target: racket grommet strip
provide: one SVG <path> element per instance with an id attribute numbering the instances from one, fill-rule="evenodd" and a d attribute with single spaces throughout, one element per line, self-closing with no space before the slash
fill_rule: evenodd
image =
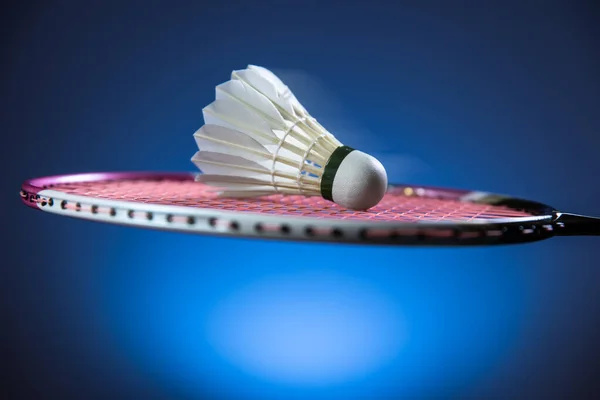
<path id="1" fill-rule="evenodd" d="M 519 226 L 519 229 L 520 233 L 526 235 L 536 233 L 535 226 Z"/>
<path id="2" fill-rule="evenodd" d="M 477 230 L 462 230 L 460 234 L 459 238 L 463 240 L 467 240 L 479 238 L 482 234 L 482 232 Z"/>
<path id="3" fill-rule="evenodd" d="M 369 233 L 367 229 L 361 229 L 358 235 L 361 240 L 367 240 L 369 235 L 368 235 Z"/>
<path id="4" fill-rule="evenodd" d="M 485 231 L 484 229 L 485 236 L 490 237 L 500 237 L 503 235 L 503 231 L 500 229 L 486 229 Z"/>
<path id="5" fill-rule="evenodd" d="M 51 177 L 28 181 L 22 186 L 21 199 L 27 206 L 55 213 L 83 218 L 143 227 L 172 229 L 202 233 L 226 233 L 233 236 L 241 234 L 258 237 L 318 241 L 374 244 L 447 245 L 498 244 L 534 241 L 556 235 L 564 235 L 570 227 L 563 226 L 565 218 L 558 219 L 556 212 L 542 204 L 477 192 L 418 187 L 390 186 L 387 196 L 377 208 L 367 213 L 334 209 L 311 197 L 292 197 L 277 195 L 272 198 L 248 201 L 224 199 L 214 196 L 190 175 L 160 176 L 128 174 L 121 174 L 61 178 Z"/>
<path id="6" fill-rule="evenodd" d="M 322 238 L 333 237 L 333 233 L 334 229 L 331 227 L 323 227 L 307 226 L 305 229 L 305 235 L 309 237 L 317 237 Z"/>
<path id="7" fill-rule="evenodd" d="M 258 233 L 262 234 L 275 233 L 275 234 L 280 233 L 289 234 L 291 230 L 289 226 L 284 224 L 280 224 L 274 223 L 268 224 L 260 222 L 254 225 L 254 230 Z"/>

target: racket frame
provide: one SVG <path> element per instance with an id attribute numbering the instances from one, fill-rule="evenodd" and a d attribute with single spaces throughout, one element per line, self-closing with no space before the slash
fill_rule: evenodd
<path id="1" fill-rule="evenodd" d="M 390 185 L 390 189 L 397 188 L 410 188 L 412 192 L 424 194 L 428 197 L 457 199 L 473 203 L 502 206 L 528 213 L 532 216 L 474 220 L 466 222 L 443 221 L 435 222 L 426 221 L 412 222 L 366 220 L 351 220 L 273 215 L 255 212 L 240 212 L 210 208 L 155 204 L 131 201 L 109 200 L 65 193 L 52 189 L 57 185 L 68 183 L 141 179 L 183 181 L 194 180 L 195 174 L 189 173 L 118 172 L 114 173 L 96 173 L 52 176 L 28 180 L 23 183 L 20 194 L 22 200 L 27 206 L 60 215 L 122 225 L 190 233 L 283 240 L 364 244 L 403 245 L 486 245 L 533 242 L 562 234 L 598 234 L 599 223 L 597 219 L 558 212 L 553 208 L 542 203 L 489 193 L 430 187 L 419 187 L 404 185 Z M 580 226 L 577 231 L 567 232 L 566 220 Z M 580 224 L 582 217 L 587 223 Z"/>

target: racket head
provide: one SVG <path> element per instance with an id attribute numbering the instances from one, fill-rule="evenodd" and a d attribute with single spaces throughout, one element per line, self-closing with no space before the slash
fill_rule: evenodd
<path id="1" fill-rule="evenodd" d="M 553 237 L 555 213 L 553 208 L 540 203 L 484 192 L 397 184 L 389 186 L 386 196 L 376 207 L 364 212 L 350 211 L 319 197 L 273 195 L 268 197 L 245 199 L 219 198 L 212 188 L 196 181 L 194 173 L 110 172 L 41 177 L 23 182 L 20 194 L 22 201 L 29 207 L 51 213 L 94 221 L 148 228 L 192 233 L 287 240 L 345 243 L 413 245 L 485 245 L 529 242 Z"/>

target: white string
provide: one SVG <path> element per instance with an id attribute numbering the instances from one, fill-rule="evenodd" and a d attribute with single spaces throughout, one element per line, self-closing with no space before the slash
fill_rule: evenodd
<path id="1" fill-rule="evenodd" d="M 301 193 L 303 193 L 303 191 L 300 186 L 300 181 L 302 173 L 303 167 L 307 159 L 309 154 L 314 146 L 318 143 L 318 141 L 327 136 L 327 133 L 323 133 L 312 141 L 312 142 L 307 149 L 303 156 L 303 158 L 299 164 L 299 169 L 297 177 L 297 186 Z"/>
<path id="2" fill-rule="evenodd" d="M 272 160 L 271 175 L 271 182 L 277 194 L 279 191 L 277 186 L 275 183 L 275 166 L 276 160 L 278 153 L 282 147 L 287 137 L 291 132 L 299 123 L 304 122 L 305 118 L 303 118 L 295 121 L 285 132 L 276 150 L 273 154 Z"/>

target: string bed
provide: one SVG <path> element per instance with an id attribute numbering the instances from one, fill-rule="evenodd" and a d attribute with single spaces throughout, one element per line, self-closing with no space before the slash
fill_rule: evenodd
<path id="1" fill-rule="evenodd" d="M 459 193 L 447 192 L 407 187 L 393 187 L 378 205 L 365 212 L 347 210 L 318 196 L 313 197 L 280 195 L 249 199 L 219 198 L 212 187 L 191 180 L 177 180 L 145 178 L 115 180 L 63 183 L 52 185 L 51 189 L 69 194 L 96 198 L 152 204 L 171 205 L 274 215 L 344 220 L 412 222 L 467 222 L 477 219 L 489 220 L 507 218 L 531 217 L 533 214 L 501 206 L 479 204 L 461 201 Z"/>

